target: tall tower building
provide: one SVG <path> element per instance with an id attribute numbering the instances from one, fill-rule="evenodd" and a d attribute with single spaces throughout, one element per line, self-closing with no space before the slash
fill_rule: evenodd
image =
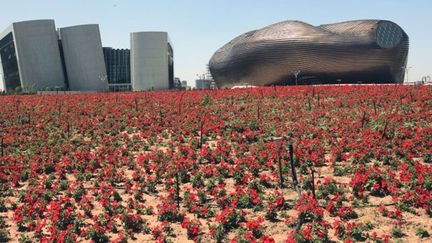
<path id="1" fill-rule="evenodd" d="M 19 89 L 26 91 L 32 91 L 48 89 L 61 89 L 65 88 L 65 80 L 62 67 L 54 20 L 33 20 L 13 23 L 0 34 L 0 56 L 1 62 L 0 83 L 0 89 L 11 91 Z"/>
<path id="2" fill-rule="evenodd" d="M 130 63 L 130 49 L 114 49 L 110 47 L 104 47 L 103 50 L 108 78 L 109 91 L 131 91 Z"/>
<path id="3" fill-rule="evenodd" d="M 135 32 L 130 34 L 131 42 L 131 75 L 132 87 L 134 91 L 168 89 L 173 88 L 174 84 L 173 55 L 173 50 L 167 32 Z"/>
<path id="4" fill-rule="evenodd" d="M 59 29 L 59 37 L 61 45 L 62 54 L 64 58 L 64 63 L 67 75 L 67 81 L 69 90 L 76 91 L 104 91 L 108 90 L 107 74 L 105 64 L 99 28 L 98 24 L 90 24 L 88 25 L 81 25 L 62 28 Z"/>

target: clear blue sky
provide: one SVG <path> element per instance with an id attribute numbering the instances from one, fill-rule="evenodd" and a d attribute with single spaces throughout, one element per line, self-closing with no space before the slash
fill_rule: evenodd
<path id="1" fill-rule="evenodd" d="M 239 34 L 285 20 L 299 20 L 315 25 L 357 19 L 386 19 L 396 22 L 406 31 L 410 38 L 409 67 L 409 77 L 411 81 L 420 79 L 425 75 L 432 75 L 432 0 L 300 0 L 152 0 L 75 0 L 71 1 L 61 0 L 11 0 L 1 2 L 0 32 L 12 22 L 34 19 L 54 19 L 57 27 L 91 23 L 98 23 L 100 27 L 103 45 L 120 48 L 129 48 L 129 33 L 136 31 L 146 31 L 155 30 L 168 32 L 174 47 L 175 75 L 193 85 L 197 74 L 205 72 L 208 61 L 214 52 L 224 44 Z"/>

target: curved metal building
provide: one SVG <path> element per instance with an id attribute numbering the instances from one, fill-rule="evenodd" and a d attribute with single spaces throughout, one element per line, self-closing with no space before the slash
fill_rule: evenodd
<path id="1" fill-rule="evenodd" d="M 407 34 L 396 24 L 390 21 L 382 20 L 360 20 L 315 26 L 299 21 L 287 21 L 274 24 L 261 29 L 248 32 L 237 37 L 215 52 L 209 63 L 209 69 L 218 86 L 223 88 L 246 83 L 253 85 L 264 85 L 295 84 L 298 80 L 299 84 L 322 83 L 399 83 L 403 82 L 408 53 L 409 40 Z"/>

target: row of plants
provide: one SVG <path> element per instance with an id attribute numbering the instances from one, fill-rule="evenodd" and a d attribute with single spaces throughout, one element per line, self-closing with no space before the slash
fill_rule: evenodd
<path id="1" fill-rule="evenodd" d="M 418 228 L 415 236 L 408 229 L 408 214 L 430 223 L 432 216 L 432 126 L 432 89 L 427 86 L 391 86 L 333 86 L 271 87 L 247 89 L 205 91 L 119 93 L 55 95 L 1 96 L 0 130 L 1 136 L 0 159 L 0 224 L 4 226 L 0 234 L 4 241 L 14 238 L 23 241 L 71 242 L 87 240 L 124 242 L 128 240 L 165 242 L 187 240 L 198 241 L 266 242 L 367 241 L 386 241 L 401 237 L 429 237 L 430 224 Z M 376 213 L 375 221 L 365 222 L 362 218 L 368 213 Z M 383 231 L 379 222 L 391 224 L 391 232 Z"/>

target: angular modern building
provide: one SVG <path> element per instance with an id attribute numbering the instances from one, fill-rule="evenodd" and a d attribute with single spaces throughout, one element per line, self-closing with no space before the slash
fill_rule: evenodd
<path id="1" fill-rule="evenodd" d="M 110 47 L 104 47 L 103 50 L 108 79 L 109 91 L 132 91 L 131 83 L 130 60 L 130 49 L 114 49 Z"/>
<path id="2" fill-rule="evenodd" d="M 108 87 L 107 76 L 99 28 L 98 24 L 91 24 L 87 25 L 82 25 L 60 28 L 58 32 L 61 49 L 64 60 L 64 67 L 66 71 L 66 78 L 69 90 L 76 91 L 107 91 Z"/>
<path id="3" fill-rule="evenodd" d="M 330 83 L 399 83 L 403 82 L 408 53 L 409 41 L 408 37 L 401 27 L 391 21 L 379 20 L 360 20 L 315 26 L 299 21 L 286 21 L 271 25 L 261 29 L 248 32 L 235 38 L 219 49 L 210 59 L 209 69 L 219 88 L 230 87 L 246 83 L 252 85 L 270 85 L 293 84 Z"/>
<path id="4" fill-rule="evenodd" d="M 54 20 L 33 20 L 14 23 L 0 34 L 0 61 L 1 65 L 0 80 L 0 89 L 8 91 L 19 90 L 29 91 L 52 90 L 93 91 L 103 91 L 108 90 L 107 77 L 98 25 L 85 25 L 60 28 L 57 33 Z"/>
<path id="5" fill-rule="evenodd" d="M 18 90 L 32 91 L 50 89 L 61 89 L 65 88 L 65 80 L 61 62 L 59 46 L 58 46 L 54 20 L 33 20 L 14 23 L 5 29 L 0 35 L 0 56 L 1 62 L 0 83 L 0 89 L 8 91 Z"/>
<path id="6" fill-rule="evenodd" d="M 166 89 L 174 88 L 173 55 L 173 49 L 167 33 L 165 32 L 135 32 L 130 34 L 131 42 L 131 50 L 130 57 L 132 90 L 136 91 Z"/>
<path id="7" fill-rule="evenodd" d="M 29 92 L 47 90 L 94 91 L 109 91 L 150 90 L 174 88 L 173 50 L 167 32 L 141 32 L 131 33 L 131 50 L 107 48 L 103 49 L 98 24 L 80 25 L 60 28 L 56 31 L 54 20 L 33 20 L 14 23 L 0 33 L 0 91 L 9 91 L 21 90 Z"/>
<path id="8" fill-rule="evenodd" d="M 211 89 L 212 88 L 212 84 L 213 80 L 209 79 L 196 79 L 195 82 L 195 88 L 199 90 Z"/>
<path id="9" fill-rule="evenodd" d="M 4 92 L 5 90 L 5 85 L 4 80 L 3 69 L 1 59 L 0 57 L 0 92 Z"/>

